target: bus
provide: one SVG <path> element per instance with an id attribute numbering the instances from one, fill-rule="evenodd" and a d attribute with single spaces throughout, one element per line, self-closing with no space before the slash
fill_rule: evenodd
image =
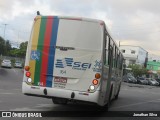
<path id="1" fill-rule="evenodd" d="M 100 20 L 91 19 L 87 18 L 71 17 L 61 16 L 45 16 L 37 15 L 34 20 L 30 38 L 27 49 L 26 56 L 23 81 L 22 86 L 22 91 L 25 95 L 34 96 L 40 97 L 51 98 L 54 104 L 66 104 L 71 101 L 78 101 L 90 104 L 91 103 L 101 108 L 105 108 L 105 110 L 108 110 L 108 106 L 112 99 L 117 99 L 118 97 L 121 85 L 123 72 L 123 56 L 119 49 L 117 44 L 112 38 L 109 33 L 104 22 Z"/>

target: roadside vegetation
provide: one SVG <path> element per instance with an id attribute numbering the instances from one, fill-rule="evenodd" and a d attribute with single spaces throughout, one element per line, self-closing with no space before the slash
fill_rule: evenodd
<path id="1" fill-rule="evenodd" d="M 24 58 L 26 53 L 26 49 L 27 47 L 28 41 L 24 42 L 21 43 L 19 47 L 20 48 L 16 48 L 12 47 L 9 41 L 10 40 L 6 40 L 6 42 L 0 35 L 0 55 L 7 56 L 17 57 Z"/>
<path id="2" fill-rule="evenodd" d="M 26 53 L 26 52 L 28 41 L 22 42 L 19 47 L 20 48 L 16 48 L 12 47 L 10 42 L 8 41 L 10 40 L 6 40 L 6 42 L 0 35 L 0 66 L 3 59 L 2 60 L 2 56 L 14 57 L 21 58 L 23 58 L 24 60 Z M 15 61 L 15 59 L 11 59 L 12 65 L 14 65 Z"/>
<path id="3" fill-rule="evenodd" d="M 147 71 L 149 71 L 144 67 L 143 67 L 140 65 L 133 64 L 132 66 L 131 63 L 128 67 L 128 68 L 132 68 L 132 71 L 135 77 L 142 76 L 142 75 L 146 75 L 147 76 L 148 75 Z"/>

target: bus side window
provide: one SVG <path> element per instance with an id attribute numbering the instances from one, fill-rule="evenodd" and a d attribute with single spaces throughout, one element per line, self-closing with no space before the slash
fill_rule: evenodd
<path id="1" fill-rule="evenodd" d="M 109 39 L 108 34 L 106 34 L 105 47 L 105 65 L 108 65 L 108 47 Z"/>
<path id="2" fill-rule="evenodd" d="M 108 65 L 112 65 L 111 66 L 114 64 L 112 62 L 113 58 L 113 42 L 111 38 L 109 38 L 109 43 L 108 47 L 109 51 L 108 49 L 109 52 L 108 57 Z"/>
<path id="3" fill-rule="evenodd" d="M 123 61 L 122 55 L 120 53 L 120 60 L 119 65 L 119 69 L 122 69 Z"/>
<path id="4" fill-rule="evenodd" d="M 116 55 L 116 45 L 114 43 L 113 52 L 113 60 L 112 67 L 116 68 L 116 58 L 117 60 Z"/>
<path id="5" fill-rule="evenodd" d="M 116 56 L 117 56 L 116 59 L 116 68 L 119 68 L 119 51 L 118 49 Z"/>
<path id="6" fill-rule="evenodd" d="M 118 55 L 117 51 L 118 53 L 117 49 L 118 50 L 116 46 L 115 51 L 115 68 L 117 68 L 117 55 L 118 57 L 117 53 Z"/>

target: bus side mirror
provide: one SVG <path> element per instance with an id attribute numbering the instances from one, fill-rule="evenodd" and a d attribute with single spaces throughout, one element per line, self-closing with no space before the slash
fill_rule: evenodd
<path id="1" fill-rule="evenodd" d="M 124 68 L 126 68 L 126 64 L 124 62 L 123 67 Z"/>

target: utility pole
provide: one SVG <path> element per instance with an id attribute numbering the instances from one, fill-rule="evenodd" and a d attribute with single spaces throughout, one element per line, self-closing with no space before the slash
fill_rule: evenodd
<path id="1" fill-rule="evenodd" d="M 9 24 L 3 24 L 4 26 L 4 41 L 5 39 L 5 34 L 6 26 Z"/>

